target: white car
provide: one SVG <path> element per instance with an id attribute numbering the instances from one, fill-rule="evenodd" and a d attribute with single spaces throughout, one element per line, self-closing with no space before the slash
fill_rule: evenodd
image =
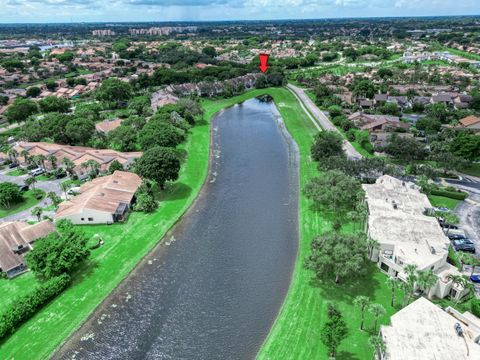
<path id="1" fill-rule="evenodd" d="M 37 168 L 30 171 L 30 173 L 31 176 L 37 176 L 43 174 L 45 172 L 44 169 L 40 168 Z"/>
<path id="2" fill-rule="evenodd" d="M 71 188 L 67 191 L 68 196 L 69 195 L 76 195 L 80 193 L 80 187 L 73 187 Z"/>

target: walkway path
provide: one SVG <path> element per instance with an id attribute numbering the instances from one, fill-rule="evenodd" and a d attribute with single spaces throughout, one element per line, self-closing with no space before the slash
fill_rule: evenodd
<path id="1" fill-rule="evenodd" d="M 305 92 L 302 88 L 295 86 L 291 84 L 288 84 L 287 87 L 296 97 L 298 99 L 304 110 L 308 109 L 307 114 L 312 121 L 312 116 L 313 114 L 315 126 L 320 129 L 318 125 L 324 130 L 337 132 L 343 136 L 340 132 L 330 120 L 314 103 L 305 93 Z M 353 159 L 359 159 L 363 156 L 346 140 L 344 140 L 343 147 L 346 154 L 348 158 Z"/>

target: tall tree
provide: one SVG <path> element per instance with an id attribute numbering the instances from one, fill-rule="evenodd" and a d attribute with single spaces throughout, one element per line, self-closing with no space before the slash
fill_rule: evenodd
<path id="1" fill-rule="evenodd" d="M 361 319 L 360 330 L 363 330 L 364 324 L 364 320 L 365 310 L 368 306 L 370 303 L 370 299 L 366 296 L 358 296 L 354 299 L 353 303 L 355 306 L 360 308 L 361 310 Z"/>
<path id="2" fill-rule="evenodd" d="M 134 167 L 137 174 L 143 178 L 155 181 L 158 185 L 163 190 L 166 181 L 172 181 L 177 180 L 180 169 L 180 161 L 176 152 L 174 149 L 162 147 L 153 147 L 144 152 L 142 156 L 135 162 Z"/>
<path id="3" fill-rule="evenodd" d="M 388 286 L 391 290 L 391 306 L 394 307 L 395 299 L 395 290 L 397 287 L 399 283 L 399 280 L 395 277 L 388 277 L 386 280 L 387 287 Z"/>
<path id="4" fill-rule="evenodd" d="M 37 217 L 38 222 L 42 221 L 41 220 L 41 215 L 43 214 L 43 210 L 42 208 L 37 206 L 32 209 L 31 212 L 32 215 Z"/>
<path id="5" fill-rule="evenodd" d="M 339 133 L 331 131 L 321 131 L 316 135 L 315 140 L 311 148 L 311 153 L 313 160 L 317 161 L 334 156 L 344 156 L 343 147 L 343 138 Z"/>
<path id="6" fill-rule="evenodd" d="M 9 182 L 0 182 L 0 206 L 6 209 L 10 209 L 11 205 L 23 201 L 23 196 L 17 185 Z"/>
<path id="7" fill-rule="evenodd" d="M 339 214 L 345 214 L 350 211 L 354 210 L 364 197 L 360 182 L 338 170 L 326 171 L 322 176 L 311 179 L 309 183 L 305 186 L 304 192 L 309 199 L 313 200 L 313 205 L 315 209 L 324 210 Z"/>
<path id="8" fill-rule="evenodd" d="M 420 288 L 424 290 L 428 298 L 430 298 L 430 291 L 433 286 L 437 283 L 438 279 L 437 275 L 434 274 L 432 270 L 428 269 L 430 270 L 423 271 L 418 273 L 417 279 L 417 283 Z"/>
<path id="9" fill-rule="evenodd" d="M 386 350 L 386 346 L 381 336 L 377 335 L 370 337 L 368 340 L 369 345 L 373 350 L 372 360 L 374 360 L 376 355 L 380 353 L 380 354 L 384 354 Z M 378 359 L 381 359 L 380 355 L 379 357 L 378 355 Z"/>
<path id="10" fill-rule="evenodd" d="M 87 238 L 80 228 L 74 226 L 70 221 L 62 219 L 56 223 L 57 231 L 43 238 L 37 240 L 33 249 L 26 256 L 26 260 L 29 267 L 37 277 L 43 280 L 47 280 L 66 273 L 69 274 L 81 263 L 88 257 L 90 252 L 87 246 Z"/>
<path id="11" fill-rule="evenodd" d="M 336 232 L 328 232 L 313 239 L 311 246 L 311 253 L 306 262 L 306 267 L 314 271 L 317 278 L 320 280 L 334 276 L 335 282 L 340 282 L 341 278 L 349 276 L 351 278 L 360 276 L 364 274 L 366 270 L 367 252 L 366 240 L 364 234 L 344 234 Z"/>
<path id="12" fill-rule="evenodd" d="M 327 348 L 331 357 L 336 358 L 337 349 L 340 344 L 348 335 L 348 329 L 346 324 L 340 311 L 333 305 L 329 303 L 327 314 L 327 321 L 324 325 L 321 332 L 321 339 Z"/>
<path id="13" fill-rule="evenodd" d="M 370 306 L 369 304 L 368 311 L 373 315 L 374 319 L 374 334 L 378 333 L 377 332 L 377 326 L 379 318 L 385 315 L 386 313 L 386 311 L 384 307 L 380 304 L 371 304 Z"/>

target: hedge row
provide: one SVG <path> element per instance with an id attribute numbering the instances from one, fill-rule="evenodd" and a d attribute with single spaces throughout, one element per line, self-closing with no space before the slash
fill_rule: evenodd
<path id="1" fill-rule="evenodd" d="M 449 191 L 436 189 L 432 189 L 431 192 L 432 195 L 442 196 L 445 197 L 458 200 L 465 200 L 465 199 L 468 195 L 469 194 L 465 192 Z"/>
<path id="2" fill-rule="evenodd" d="M 53 298 L 62 292 L 70 283 L 70 278 L 68 274 L 64 274 L 53 278 L 39 285 L 31 292 L 14 300 L 10 306 L 0 315 L 0 339 L 11 334 L 25 321 L 31 317 L 44 305 Z"/>

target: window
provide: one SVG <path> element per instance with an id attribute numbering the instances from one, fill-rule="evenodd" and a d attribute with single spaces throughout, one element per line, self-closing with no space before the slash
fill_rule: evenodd
<path id="1" fill-rule="evenodd" d="M 81 221 L 85 221 L 85 217 L 84 219 L 82 216 Z"/>
<path id="2" fill-rule="evenodd" d="M 389 266 L 386 264 L 382 262 L 380 267 L 381 267 L 382 270 L 388 273 L 389 271 Z"/>
<path id="3" fill-rule="evenodd" d="M 94 220 L 91 216 L 90 218 L 89 216 L 88 221 L 93 221 Z"/>

